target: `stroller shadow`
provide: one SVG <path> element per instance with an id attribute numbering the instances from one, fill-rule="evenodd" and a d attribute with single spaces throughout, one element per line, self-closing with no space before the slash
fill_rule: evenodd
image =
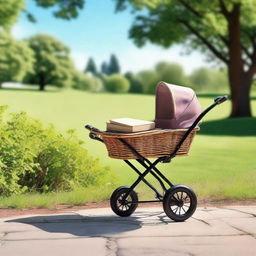
<path id="1" fill-rule="evenodd" d="M 168 221 L 164 220 L 163 216 L 159 216 L 159 212 L 151 213 L 136 213 L 130 217 L 124 217 L 126 218 L 111 215 L 101 216 L 88 216 L 69 214 L 64 215 L 36 216 L 15 219 L 4 221 L 10 223 L 19 223 L 32 225 L 37 228 L 50 233 L 67 233 L 76 236 L 80 236 L 95 237 L 113 235 L 125 232 L 133 231 L 139 229 L 145 225 L 152 225 L 167 224 L 173 222 L 169 219 Z"/>
<path id="2" fill-rule="evenodd" d="M 200 135 L 208 135 L 229 136 L 256 136 L 256 118 L 227 118 L 229 119 L 224 119 L 208 121 L 202 123 L 200 133 Z"/>
<path id="3" fill-rule="evenodd" d="M 139 229 L 144 226 L 153 225 L 164 225 L 175 222 L 166 217 L 162 212 L 157 211 L 155 212 L 137 212 L 132 215 L 134 216 L 126 217 L 120 217 L 112 215 L 92 216 L 85 216 L 77 214 L 55 215 L 35 216 L 15 219 L 4 221 L 10 223 L 15 223 L 28 224 L 46 232 L 54 234 L 70 234 L 75 236 L 98 237 L 120 234 L 120 233 L 132 231 Z"/>
<path id="4" fill-rule="evenodd" d="M 140 221 L 133 217 L 129 217 L 124 219 L 119 217 L 109 216 L 86 217 L 84 216 L 69 214 L 65 215 L 38 216 L 32 217 L 22 218 L 5 221 L 14 223 L 13 222 L 32 225 L 37 228 L 50 233 L 67 233 L 75 236 L 79 236 L 96 237 L 116 234 L 129 231 L 135 230 L 141 228 Z"/>

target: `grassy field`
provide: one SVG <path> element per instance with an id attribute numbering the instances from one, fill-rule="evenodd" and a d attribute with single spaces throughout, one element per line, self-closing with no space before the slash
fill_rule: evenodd
<path id="1" fill-rule="evenodd" d="M 221 199 L 247 199 L 256 198 L 256 163 L 255 159 L 256 145 L 256 118 L 232 119 L 225 119 L 230 111 L 230 103 L 228 102 L 217 107 L 206 116 L 199 132 L 193 143 L 189 157 L 175 158 L 171 164 L 160 164 L 159 168 L 169 177 L 174 184 L 185 184 L 193 187 L 200 198 Z M 130 169 L 122 161 L 108 158 L 104 145 L 88 138 L 88 133 L 84 128 L 84 124 L 90 124 L 100 129 L 104 129 L 106 120 L 121 117 L 130 117 L 149 120 L 154 120 L 155 96 L 142 95 L 95 94 L 70 90 L 66 91 L 52 91 L 40 92 L 32 90 L 0 90 L 0 105 L 10 105 L 9 111 L 16 111 L 25 110 L 31 116 L 41 120 L 45 123 L 54 123 L 60 132 L 70 129 L 76 129 L 80 138 L 86 142 L 85 146 L 90 154 L 100 159 L 102 164 L 110 166 L 112 170 L 116 172 L 120 180 L 120 185 L 130 185 L 136 177 Z M 211 104 L 215 95 L 204 94 L 198 97 L 204 109 Z M 149 190 L 141 184 L 137 190 L 141 198 L 149 198 Z M 254 97 L 252 102 L 254 114 L 256 116 L 256 100 Z"/>

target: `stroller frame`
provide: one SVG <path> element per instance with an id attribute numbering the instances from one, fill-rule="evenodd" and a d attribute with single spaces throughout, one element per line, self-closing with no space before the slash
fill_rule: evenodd
<path id="1" fill-rule="evenodd" d="M 129 187 L 121 187 L 114 191 L 111 198 L 111 206 L 113 211 L 120 216 L 130 216 L 134 211 L 139 203 L 147 203 L 164 202 L 164 209 L 168 217 L 176 221 L 183 221 L 192 216 L 196 208 L 197 202 L 196 196 L 192 189 L 183 185 L 173 185 L 171 181 L 157 169 L 156 165 L 161 162 L 164 163 L 169 163 L 176 155 L 185 140 L 201 120 L 211 109 L 227 100 L 228 96 L 220 96 L 214 99 L 214 103 L 211 105 L 201 113 L 185 133 L 175 148 L 173 152 L 166 156 L 159 157 L 152 162 L 148 159 L 144 157 L 133 147 L 122 138 L 116 138 L 120 141 L 132 151 L 137 156 L 136 160 L 144 169 L 143 173 L 128 160 L 124 160 L 125 163 L 138 174 L 138 177 L 134 183 Z M 149 200 L 139 201 L 134 191 L 135 187 L 141 182 L 144 182 L 149 188 L 155 192 L 157 200 Z M 149 173 L 158 181 L 165 195 L 163 195 L 150 183 L 145 178 Z M 90 131 L 90 138 L 105 143 L 102 139 L 97 136 L 94 132 L 99 132 L 99 130 L 89 125 L 84 126 Z M 131 207 L 131 210 L 126 213 L 125 211 L 121 212 L 116 208 L 114 201 L 118 201 L 121 205 L 125 205 Z M 192 208 L 189 212 L 185 212 L 184 205 L 188 195 L 192 201 Z M 176 212 L 170 211 L 170 205 L 176 205 L 177 209 Z M 175 197 L 173 193 L 175 189 L 178 196 Z M 181 214 L 181 207 L 183 210 L 186 214 Z M 187 194 L 186 198 L 183 198 L 183 193 Z M 167 190 L 165 183 L 170 187 Z M 131 200 L 127 201 L 130 194 Z M 119 195 L 118 199 L 115 195 L 115 193 Z M 123 190 L 120 196 L 120 190 Z M 180 214 L 177 214 L 178 210 Z"/>

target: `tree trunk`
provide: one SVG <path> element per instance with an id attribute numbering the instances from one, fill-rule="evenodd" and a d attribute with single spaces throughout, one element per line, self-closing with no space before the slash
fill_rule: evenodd
<path id="1" fill-rule="evenodd" d="M 233 8 L 229 15 L 228 20 L 229 42 L 229 54 L 228 73 L 229 81 L 231 92 L 232 108 L 230 117 L 251 117 L 250 98 L 250 90 L 252 82 L 253 74 L 244 72 L 244 64 L 242 59 L 241 36 L 240 11 L 241 3 L 235 3 Z"/>
<path id="2" fill-rule="evenodd" d="M 45 78 L 44 74 L 40 73 L 39 72 L 38 78 L 39 76 L 39 89 L 40 91 L 44 91 L 45 89 L 46 84 L 45 79 Z"/>
<path id="3" fill-rule="evenodd" d="M 243 73 L 240 78 L 236 82 L 234 79 L 230 79 L 231 98 L 232 102 L 232 106 L 231 113 L 230 117 L 251 117 L 252 115 L 250 103 L 250 90 L 252 82 L 252 78 L 248 78 Z M 229 75 L 232 76 L 232 75 L 233 74 Z"/>
<path id="4" fill-rule="evenodd" d="M 44 83 L 40 83 L 39 85 L 39 89 L 40 91 L 44 91 L 45 89 L 45 84 Z"/>

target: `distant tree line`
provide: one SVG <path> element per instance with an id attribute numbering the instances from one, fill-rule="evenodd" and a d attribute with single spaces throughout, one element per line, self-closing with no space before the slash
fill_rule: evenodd
<path id="1" fill-rule="evenodd" d="M 168 83 L 191 87 L 198 92 L 223 92 L 223 88 L 227 87 L 227 83 L 228 85 L 226 70 L 222 70 L 205 68 L 200 68 L 193 71 L 190 75 L 186 75 L 181 65 L 177 63 L 161 62 L 157 63 L 153 69 L 145 70 L 135 73 L 131 72 L 127 72 L 123 75 L 119 73 L 120 69 L 119 61 L 116 56 L 112 54 L 110 60 L 109 65 L 112 66 L 111 62 L 112 58 L 119 68 L 115 73 L 107 73 L 102 71 L 106 71 L 107 63 L 103 62 L 101 66 L 101 72 L 99 72 L 92 57 L 89 58 L 84 72 L 86 75 L 90 75 L 100 79 L 102 83 L 101 91 L 108 91 L 114 93 L 133 93 L 154 94 L 156 85 L 160 81 L 164 81 Z M 81 87 L 80 89 L 88 90 L 89 86 Z"/>

